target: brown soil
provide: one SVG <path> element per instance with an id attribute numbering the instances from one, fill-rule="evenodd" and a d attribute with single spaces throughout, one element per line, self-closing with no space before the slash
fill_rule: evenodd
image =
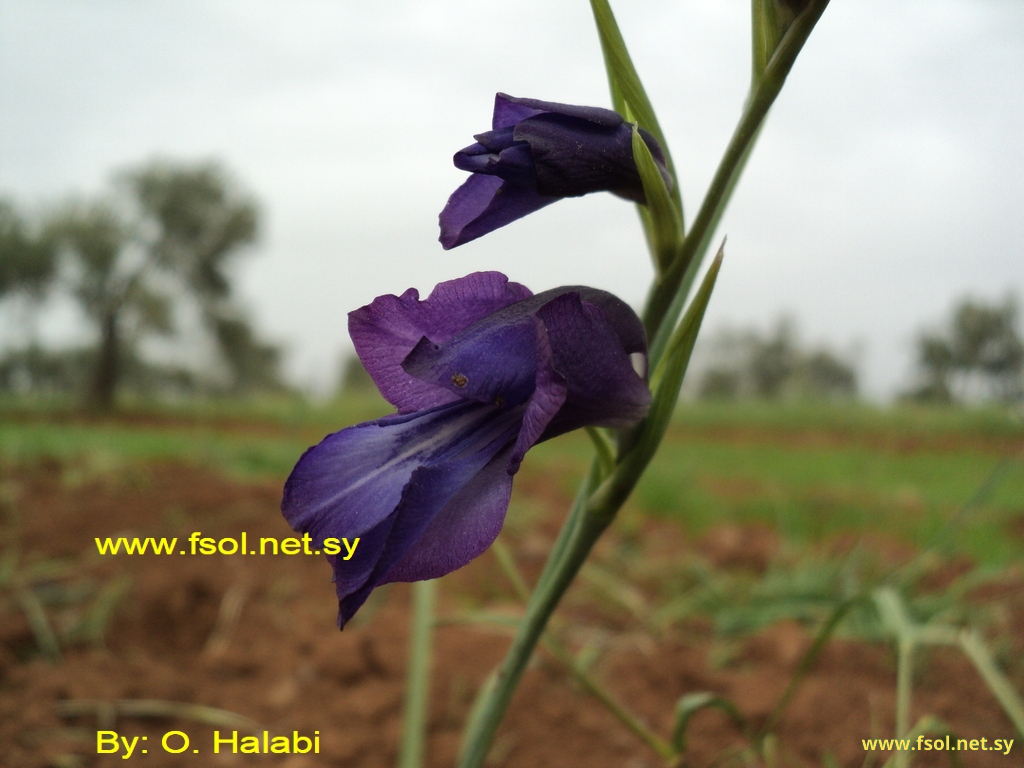
<path id="1" fill-rule="evenodd" d="M 369 605 L 343 634 L 335 630 L 335 602 L 327 564 L 318 557 L 141 556 L 97 557 L 93 536 L 186 536 L 195 529 L 212 536 L 290 536 L 278 511 L 279 485 L 239 484 L 202 470 L 168 463 L 90 479 L 53 463 L 0 471 L 0 501 L 13 510 L 5 529 L 18 529 L 23 575 L 57 557 L 75 565 L 70 573 L 52 575 L 52 586 L 99 585 L 130 575 L 131 586 L 106 629 L 104 648 L 82 643 L 65 647 L 59 663 L 41 659 L 24 613 L 10 589 L 0 593 L 0 764 L 12 768 L 124 765 L 123 754 L 96 755 L 96 727 L 141 738 L 132 765 L 145 767 L 218 765 L 351 766 L 393 766 L 399 737 L 408 624 L 408 585 L 396 585 Z M 700 620 L 654 634 L 620 607 L 608 607 L 576 587 L 560 616 L 568 641 L 599 638 L 606 651 L 593 669 L 596 678 L 663 737 L 671 732 L 674 703 L 684 694 L 707 690 L 731 698 L 755 726 L 767 719 L 810 642 L 805 628 L 785 621 L 756 636 L 725 642 Z M 779 765 L 821 766 L 830 754 L 840 766 L 861 766 L 866 758 L 861 739 L 892 736 L 896 666 L 888 646 L 836 640 L 829 644 L 784 715 L 774 743 Z M 491 765 L 514 767 L 652 768 L 664 763 L 578 686 L 554 660 L 540 653 L 517 693 L 492 752 Z M 500 630 L 459 624 L 437 629 L 428 744 L 430 768 L 453 766 L 462 728 L 475 692 L 505 652 L 510 637 Z M 180 717 L 119 716 L 110 707 L 90 716 L 61 715 L 69 700 L 153 699 L 210 706 L 245 715 L 273 734 L 319 734 L 320 754 L 251 756 L 212 753 L 213 727 Z M 963 738 L 1014 738 L 1012 726 L 964 658 L 952 652 L 926 653 L 915 685 L 914 718 L 934 713 Z M 691 542 L 673 524 L 644 522 L 627 534 L 652 562 L 670 564 L 700 549 L 714 566 L 762 572 L 780 546 L 771 532 L 760 528 L 721 528 Z M 546 514 L 510 529 L 509 541 L 527 575 L 536 574 L 556 528 L 552 510 L 566 505 L 551 480 L 524 473 L 516 488 L 517 503 Z M 517 605 L 490 554 L 441 582 L 441 613 L 454 614 L 476 608 L 512 612 Z M 745 743 L 739 730 L 716 709 L 697 713 L 688 732 L 687 765 L 724 764 Z M 1000 593 L 1007 657 L 1022 658 L 1023 615 L 1020 584 Z M 986 751 L 963 755 L 966 766 L 1020 766 L 1024 747 L 1018 739 L 1009 758 Z M 46 610 L 59 631 L 87 601 L 70 599 Z M 171 730 L 189 734 L 191 749 L 177 756 L 164 753 L 159 740 Z M 626 532 L 615 532 L 599 547 L 609 568 Z M 624 600 L 651 600 L 654 568 Z M 917 753 L 915 765 L 946 765 L 944 753 Z M 1020 689 L 1024 674 L 1017 664 L 1013 680 Z"/>

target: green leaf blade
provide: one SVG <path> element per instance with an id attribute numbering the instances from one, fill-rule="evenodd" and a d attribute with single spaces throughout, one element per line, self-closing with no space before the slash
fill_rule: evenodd
<path id="1" fill-rule="evenodd" d="M 659 274 L 663 274 L 672 263 L 682 244 L 683 238 L 683 230 L 682 221 L 672 199 L 671 194 L 651 152 L 638 131 L 634 126 L 632 139 L 633 155 L 643 186 L 646 202 L 646 215 L 642 216 L 656 268 Z"/>

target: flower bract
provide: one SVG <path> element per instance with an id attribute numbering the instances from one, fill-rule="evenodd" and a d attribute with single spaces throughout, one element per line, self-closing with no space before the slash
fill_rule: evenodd
<path id="1" fill-rule="evenodd" d="M 360 359 L 386 399 L 398 409 L 396 414 L 340 430 L 305 452 L 286 481 L 281 511 L 294 529 L 309 534 L 319 550 L 327 538 L 361 539 L 351 556 L 330 555 L 339 603 L 339 626 L 348 622 L 376 586 L 389 582 L 433 579 L 461 567 L 486 550 L 501 529 L 511 493 L 512 479 L 528 449 L 536 443 L 586 425 L 625 427 L 642 419 L 652 399 L 643 374 L 647 344 L 642 324 L 628 305 L 607 292 L 578 285 L 535 294 L 497 272 L 482 272 L 439 284 L 424 301 L 415 290 L 380 297 L 349 315 L 349 330 Z"/>
<path id="2" fill-rule="evenodd" d="M 445 250 L 464 244 L 560 199 L 605 190 L 639 203 L 645 203 L 643 186 L 633 158 L 632 141 L 633 126 L 614 111 L 513 97 L 500 93 L 496 96 L 491 131 L 474 136 L 477 142 L 454 155 L 455 166 L 472 174 L 451 196 L 440 215 L 440 241 Z M 640 128 L 640 134 L 658 164 L 668 187 L 672 185 L 661 147 L 648 132 Z"/>

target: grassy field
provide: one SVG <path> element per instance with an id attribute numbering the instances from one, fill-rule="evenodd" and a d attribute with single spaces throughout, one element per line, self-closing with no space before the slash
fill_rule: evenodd
<path id="1" fill-rule="evenodd" d="M 1024 552 L 1024 425 L 1005 411 L 810 405 L 747 404 L 737 405 L 682 405 L 662 448 L 630 503 L 636 512 L 679 521 L 695 533 L 721 522 L 758 522 L 772 526 L 793 542 L 819 541 L 843 533 L 884 535 L 919 546 L 938 544 L 983 563 L 1003 564 Z M 51 456 L 84 473 L 104 473 L 133 462 L 175 460 L 216 467 L 238 478 L 283 479 L 303 450 L 327 433 L 348 424 L 388 412 L 387 405 L 368 395 L 319 406 L 296 400 L 214 402 L 178 406 L 137 404 L 115 418 L 81 416 L 57 402 L 0 402 L 0 462 L 26 463 Z M 590 459 L 590 446 L 585 436 L 576 433 L 536 447 L 524 465 L 524 473 L 554 475 L 569 495 Z"/>

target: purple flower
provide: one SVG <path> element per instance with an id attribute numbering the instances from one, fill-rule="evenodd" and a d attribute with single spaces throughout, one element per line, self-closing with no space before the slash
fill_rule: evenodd
<path id="1" fill-rule="evenodd" d="M 378 584 L 436 578 L 461 567 L 482 553 L 498 535 L 509 501 L 513 477 L 526 451 L 536 443 L 585 425 L 628 426 L 644 417 L 651 395 L 642 374 L 647 345 L 641 322 L 624 302 L 604 291 L 574 285 L 536 294 L 496 272 L 482 272 L 439 284 L 423 302 L 415 289 L 380 297 L 349 315 L 349 329 L 358 354 L 383 395 L 399 410 L 397 414 L 332 433 L 302 456 L 285 485 L 282 512 L 294 530 L 309 534 L 318 551 L 325 551 L 325 539 L 360 539 L 353 555 L 329 554 L 339 601 L 339 626 L 345 625 Z"/>
<path id="2" fill-rule="evenodd" d="M 639 203 L 646 202 L 642 184 L 632 156 L 632 125 L 615 112 L 600 108 L 574 106 L 498 94 L 495 98 L 492 131 L 475 136 L 477 142 L 454 155 L 455 166 L 474 174 L 452 194 L 440 216 L 440 242 L 446 250 L 470 241 L 565 197 L 572 197 L 605 190 Z M 647 131 L 639 130 L 670 188 L 672 184 L 660 145 Z"/>

